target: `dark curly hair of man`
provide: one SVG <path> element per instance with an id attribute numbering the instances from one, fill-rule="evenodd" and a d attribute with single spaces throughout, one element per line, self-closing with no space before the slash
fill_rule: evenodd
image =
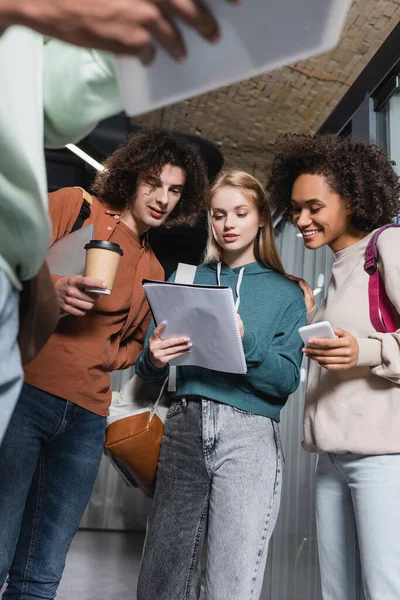
<path id="1" fill-rule="evenodd" d="M 291 194 L 294 181 L 302 174 L 313 174 L 322 175 L 332 190 L 340 196 L 353 211 L 352 224 L 359 230 L 369 231 L 386 224 L 400 212 L 400 186 L 399 179 L 387 154 L 374 144 L 330 134 L 321 135 L 283 134 L 276 139 L 274 151 L 275 157 L 271 166 L 267 186 L 270 196 L 271 205 L 287 220 L 291 220 Z"/>
<path id="2" fill-rule="evenodd" d="M 205 207 L 205 197 L 207 182 L 206 170 L 202 158 L 193 146 L 185 140 L 170 132 L 159 129 L 146 129 L 133 135 L 114 152 L 104 163 L 105 170 L 98 172 L 91 189 L 100 198 L 119 210 L 123 210 L 131 204 L 135 196 L 137 181 L 139 174 L 160 173 L 164 165 L 169 164 L 183 168 L 186 173 L 186 180 L 180 201 L 167 219 L 165 226 L 170 227 L 177 225 L 193 225 Z"/>

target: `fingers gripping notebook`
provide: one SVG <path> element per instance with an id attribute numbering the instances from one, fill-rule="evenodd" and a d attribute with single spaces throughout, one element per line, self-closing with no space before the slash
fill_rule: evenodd
<path id="1" fill-rule="evenodd" d="M 247 369 L 232 291 L 229 287 L 195 285 L 188 285 L 170 282 L 162 282 L 145 280 L 143 284 L 156 324 L 167 319 L 167 324 L 164 335 L 164 339 L 179 336 L 189 336 L 193 344 L 190 353 L 173 360 L 171 364 L 177 366 L 191 365 L 219 371 L 234 373 L 246 373 Z"/>

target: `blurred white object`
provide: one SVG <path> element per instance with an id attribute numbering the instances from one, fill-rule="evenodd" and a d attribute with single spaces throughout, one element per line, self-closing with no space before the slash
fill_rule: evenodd
<path id="1" fill-rule="evenodd" d="M 46 260 L 51 274 L 55 274 L 63 276 L 69 276 L 83 275 L 85 271 L 86 253 L 84 246 L 94 238 L 94 227 L 91 223 L 57 240 L 48 250 L 46 256 Z"/>
<path id="2" fill-rule="evenodd" d="M 188 58 L 183 64 L 175 62 L 159 47 L 154 63 L 149 67 L 143 67 L 138 59 L 130 57 L 120 57 L 116 59 L 118 73 L 125 110 L 132 117 L 238 81 L 252 77 L 297 60 L 329 50 L 338 41 L 351 0 L 244 0 L 241 6 L 232 5 L 223 0 L 207 0 L 208 4 L 219 21 L 222 32 L 222 41 L 216 45 L 208 44 L 193 30 L 179 23 L 187 44 Z"/>
<path id="3" fill-rule="evenodd" d="M 318 295 L 318 294 L 322 292 L 322 290 L 325 280 L 325 275 L 322 273 L 321 272 L 318 276 L 317 283 L 317 288 L 313 290 L 314 294 L 314 297 Z"/>
<path id="4" fill-rule="evenodd" d="M 65 147 L 89 164 L 95 169 L 98 171 L 102 171 L 104 170 L 104 166 L 74 144 L 66 144 L 66 146 Z"/>

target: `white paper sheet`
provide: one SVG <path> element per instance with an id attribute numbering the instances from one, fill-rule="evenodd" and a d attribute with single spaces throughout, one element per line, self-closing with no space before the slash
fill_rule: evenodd
<path id="1" fill-rule="evenodd" d="M 46 255 L 46 260 L 48 264 L 51 274 L 55 274 L 65 276 L 83 275 L 85 270 L 86 252 L 84 248 L 85 244 L 90 242 L 93 238 L 94 233 L 94 229 L 93 225 L 87 225 L 56 241 L 49 249 Z"/>
<path id="2" fill-rule="evenodd" d="M 189 58 L 183 63 L 175 63 L 163 49 L 159 48 L 155 62 L 145 69 L 138 59 L 130 57 L 120 57 L 116 59 L 117 69 L 125 110 L 130 115 L 135 116 L 232 83 L 261 74 L 290 62 L 329 50 L 338 41 L 351 0 L 244 0 L 241 6 L 234 6 L 223 0 L 209 0 L 205 3 L 211 7 L 221 26 L 223 37 L 218 45 L 208 44 L 193 30 L 179 23 L 187 44 Z"/>

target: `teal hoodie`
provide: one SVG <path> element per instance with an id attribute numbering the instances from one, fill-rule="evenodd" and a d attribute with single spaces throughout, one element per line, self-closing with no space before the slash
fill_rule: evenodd
<path id="1" fill-rule="evenodd" d="M 222 263 L 220 284 L 231 288 L 236 299 L 236 288 L 240 271 L 243 267 L 243 277 L 239 292 L 240 300 L 239 313 L 244 325 L 245 333 L 242 339 L 248 371 L 245 375 L 227 373 L 196 367 L 185 366 L 177 368 L 176 396 L 197 395 L 233 406 L 239 409 L 272 418 L 279 422 L 280 411 L 286 402 L 289 395 L 295 391 L 299 382 L 302 343 L 297 330 L 306 323 L 306 310 L 303 294 L 297 284 L 289 280 L 284 276 L 256 262 L 232 269 Z M 153 366 L 149 359 L 147 342 L 155 326 L 152 320 L 147 336 L 145 346 L 136 363 L 136 373 L 146 381 L 153 383 L 161 383 L 168 375 L 169 367 L 158 369 Z M 217 285 L 217 262 L 198 266 L 194 283 L 212 285 Z"/>

